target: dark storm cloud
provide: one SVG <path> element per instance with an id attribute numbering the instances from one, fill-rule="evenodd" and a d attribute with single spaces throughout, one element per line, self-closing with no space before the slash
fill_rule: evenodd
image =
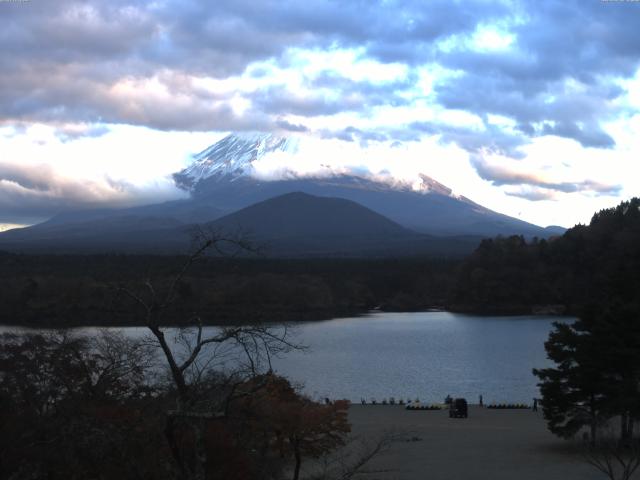
<path id="1" fill-rule="evenodd" d="M 571 182 L 555 182 L 547 180 L 537 173 L 514 170 L 506 166 L 489 164 L 482 157 L 474 155 L 472 159 L 472 163 L 480 177 L 497 186 L 514 186 L 525 187 L 518 193 L 511 192 L 510 194 L 530 199 L 541 199 L 545 195 L 551 196 L 553 192 L 558 193 L 564 193 L 587 192 L 605 195 L 618 195 L 622 189 L 621 185 L 606 184 L 590 180 L 586 180 Z"/>

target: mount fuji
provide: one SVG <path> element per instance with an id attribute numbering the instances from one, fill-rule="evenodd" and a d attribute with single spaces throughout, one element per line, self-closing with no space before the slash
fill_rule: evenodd
<path id="1" fill-rule="evenodd" d="M 191 193 L 192 201 L 200 205 L 207 204 L 228 213 L 261 201 L 291 192 L 303 192 L 311 195 L 342 198 L 356 202 L 387 217 L 405 227 L 423 233 L 442 236 L 457 235 L 490 236 L 520 234 L 530 237 L 534 236 L 547 237 L 553 233 L 543 228 L 490 210 L 462 196 L 454 196 L 451 189 L 426 175 L 422 175 L 411 184 L 389 178 L 380 179 L 372 176 L 338 173 L 329 170 L 320 175 L 309 174 L 301 175 L 292 169 L 285 170 L 278 179 L 266 181 L 255 171 L 255 164 L 270 154 L 285 154 L 295 162 L 299 144 L 299 140 L 267 134 L 255 134 L 243 135 L 231 134 L 195 156 L 192 165 L 173 176 L 177 185 Z"/>
<path id="2" fill-rule="evenodd" d="M 480 237 L 517 234 L 529 237 L 547 237 L 561 232 L 540 227 L 490 210 L 464 197 L 453 195 L 452 190 L 424 174 L 411 184 L 391 179 L 329 170 L 311 174 L 301 174 L 292 168 L 282 170 L 277 178 L 264 179 L 255 166 L 274 155 L 283 155 L 294 164 L 302 155 L 299 148 L 301 140 L 269 134 L 255 133 L 250 134 L 231 134 L 194 156 L 190 166 L 172 176 L 175 184 L 190 196 L 186 199 L 125 209 L 107 209 L 65 213 L 35 226 L 0 233 L 0 249 L 28 251 L 123 251 L 173 253 L 186 247 L 188 226 L 199 223 L 222 229 L 232 224 L 245 230 L 260 230 L 260 223 L 254 214 L 234 214 L 245 209 L 270 218 L 280 218 L 281 233 L 270 229 L 268 240 L 280 242 L 279 254 L 286 256 L 289 251 L 281 245 L 297 245 L 294 255 L 306 255 L 300 246 L 319 243 L 304 238 L 305 232 L 295 233 L 302 214 L 294 205 L 302 199 L 313 208 L 306 213 L 323 219 L 326 237 L 334 240 L 330 251 L 315 250 L 316 255 L 339 251 L 341 255 L 363 254 L 356 241 L 351 248 L 339 248 L 338 240 L 347 241 L 342 231 L 349 222 L 331 222 L 331 217 L 340 216 L 336 199 L 349 201 L 352 224 L 361 215 L 373 224 L 361 228 L 387 233 L 376 236 L 376 250 L 394 254 L 406 252 L 406 242 L 397 240 L 401 236 L 413 245 L 430 245 L 428 254 L 446 251 L 436 245 L 463 243 L 454 249 L 457 253 L 473 250 Z M 426 238 L 457 237 L 456 241 L 416 242 L 416 235 Z M 394 224 L 395 229 L 382 228 L 385 222 Z M 411 253 L 419 253 L 420 249 L 410 248 Z M 386 237 L 389 248 L 382 248 Z M 306 235 L 318 236 L 309 230 Z M 290 216 L 293 210 L 298 216 Z"/>

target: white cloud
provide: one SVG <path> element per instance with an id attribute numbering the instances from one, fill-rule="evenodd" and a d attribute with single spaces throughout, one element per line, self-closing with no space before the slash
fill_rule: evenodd
<path id="1" fill-rule="evenodd" d="M 501 30 L 492 26 L 481 26 L 474 33 L 470 42 L 472 47 L 476 50 L 483 51 L 502 50 L 511 46 L 515 41 L 515 36 L 512 34 Z"/>

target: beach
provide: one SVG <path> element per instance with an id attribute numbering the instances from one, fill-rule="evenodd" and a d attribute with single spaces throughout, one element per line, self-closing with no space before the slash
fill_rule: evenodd
<path id="1" fill-rule="evenodd" d="M 584 461 L 574 443 L 557 438 L 547 430 L 541 411 L 521 410 L 494 410 L 473 405 L 469 407 L 469 416 L 465 419 L 449 419 L 447 410 L 435 411 L 408 411 L 403 406 L 379 405 L 351 405 L 349 415 L 354 435 L 373 440 L 388 432 L 398 432 L 404 439 L 393 443 L 388 450 L 371 462 L 368 470 L 385 470 L 384 472 L 372 473 L 357 478 L 411 480 L 425 479 L 434 480 L 467 480 L 480 479 L 503 480 L 596 480 L 607 478 Z"/>

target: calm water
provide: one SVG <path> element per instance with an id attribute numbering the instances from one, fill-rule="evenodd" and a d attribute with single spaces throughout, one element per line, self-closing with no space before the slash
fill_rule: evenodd
<path id="1" fill-rule="evenodd" d="M 446 395 L 466 397 L 475 403 L 480 393 L 486 402 L 528 402 L 539 394 L 531 368 L 551 365 L 543 348 L 553 321 L 566 320 L 556 317 L 523 316 L 513 317 L 488 317 L 470 316 L 441 312 L 422 312 L 418 313 L 378 313 L 358 318 L 337 319 L 325 322 L 305 324 L 300 330 L 298 338 L 312 348 L 307 354 L 296 353 L 276 362 L 276 369 L 290 378 L 304 383 L 306 392 L 314 397 L 347 398 L 357 402 L 362 396 L 369 401 L 372 396 L 379 401 L 385 397 L 418 397 L 423 401 L 442 401 Z"/>
<path id="2" fill-rule="evenodd" d="M 301 324 L 296 330 L 295 341 L 309 346 L 307 353 L 295 352 L 274 361 L 274 370 L 302 385 L 306 393 L 315 398 L 347 398 L 353 401 L 389 398 L 419 398 L 424 402 L 440 402 L 448 394 L 454 397 L 463 396 L 476 403 L 480 393 L 486 402 L 530 402 L 534 396 L 539 396 L 532 368 L 550 365 L 543 348 L 553 321 L 567 321 L 566 318 L 533 316 L 497 317 L 470 316 L 443 312 L 420 312 L 415 313 L 374 313 L 367 316 Z M 142 335 L 145 329 L 126 328 L 127 334 L 134 336 Z M 82 330 L 88 333 L 96 330 L 92 328 Z"/>

